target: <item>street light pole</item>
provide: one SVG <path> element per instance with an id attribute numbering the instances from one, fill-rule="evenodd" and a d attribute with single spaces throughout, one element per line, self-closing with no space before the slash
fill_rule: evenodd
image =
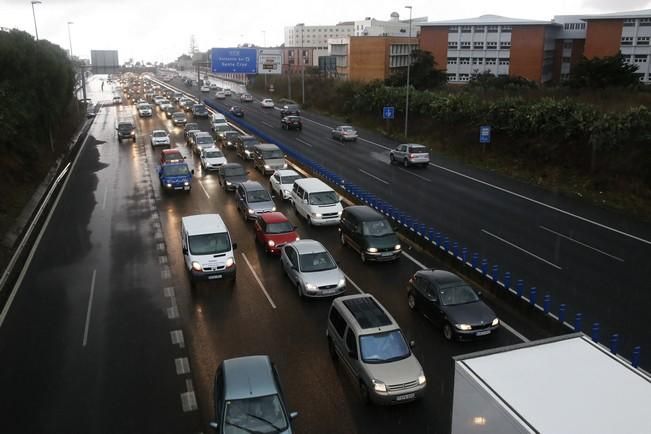
<path id="1" fill-rule="evenodd" d="M 31 3 L 33 15 L 35 30 L 35 34 L 37 42 L 39 39 L 37 27 L 37 23 L 36 21 L 34 5 L 36 4 L 40 4 L 43 2 L 36 0 L 32 0 Z"/>
<path id="2" fill-rule="evenodd" d="M 305 86 L 304 77 L 305 63 L 305 59 L 304 52 L 305 54 L 304 45 L 304 25 L 302 25 L 301 30 L 301 54 L 300 58 L 302 63 L 301 68 L 301 77 L 302 85 L 301 83 L 302 91 L 302 103 L 304 106 L 305 102 Z"/>
<path id="3" fill-rule="evenodd" d="M 68 21 L 67 23 L 68 27 L 69 45 L 69 55 L 72 60 L 73 54 L 72 49 L 71 36 L 70 25 L 75 23 L 71 22 L 73 21 Z"/>
<path id="4" fill-rule="evenodd" d="M 408 53 L 407 76 L 407 80 L 405 116 L 404 135 L 406 139 L 408 132 L 408 121 L 409 105 L 410 83 L 410 76 L 411 54 L 412 56 L 411 49 L 412 21 L 412 6 L 405 6 L 405 8 L 409 9 L 409 28 L 408 49 Z"/>

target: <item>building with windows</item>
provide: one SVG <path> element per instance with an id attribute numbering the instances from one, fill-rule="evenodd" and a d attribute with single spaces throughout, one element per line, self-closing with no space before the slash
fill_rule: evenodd
<path id="1" fill-rule="evenodd" d="M 409 29 L 410 19 L 400 20 L 400 16 L 396 11 L 390 14 L 390 20 L 386 21 L 376 20 L 375 18 L 367 17 L 364 20 L 354 21 L 354 36 L 391 36 L 402 37 L 409 36 Z M 420 29 L 420 24 L 427 23 L 427 17 L 419 17 L 411 19 L 411 36 L 417 35 Z"/>
<path id="2" fill-rule="evenodd" d="M 555 55 L 553 77 L 554 81 L 562 81 L 568 79 L 573 65 L 580 61 L 583 57 L 584 53 L 587 23 L 578 15 L 566 15 L 564 16 L 555 16 L 553 22 L 559 24 L 556 35 L 555 46 Z"/>
<path id="3" fill-rule="evenodd" d="M 353 22 L 342 22 L 335 25 L 313 26 L 306 26 L 303 22 L 292 27 L 286 27 L 285 32 L 284 45 L 287 47 L 309 47 L 327 50 L 328 46 L 328 39 L 335 38 L 342 38 L 354 35 L 354 26 Z"/>

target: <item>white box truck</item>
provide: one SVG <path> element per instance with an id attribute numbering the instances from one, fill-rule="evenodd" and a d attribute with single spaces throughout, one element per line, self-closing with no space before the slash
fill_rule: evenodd
<path id="1" fill-rule="evenodd" d="M 565 434 L 651 434 L 651 377 L 582 334 L 578 333 L 570 335 L 454 357 L 454 390 L 451 429 L 452 434 L 497 433 L 501 434 L 524 433 Z"/>

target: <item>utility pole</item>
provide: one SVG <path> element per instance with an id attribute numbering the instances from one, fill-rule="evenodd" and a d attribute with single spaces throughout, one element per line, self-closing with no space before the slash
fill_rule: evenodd
<path id="1" fill-rule="evenodd" d="M 300 58 L 302 63 L 301 68 L 301 82 L 302 94 L 302 103 L 304 106 L 305 102 L 305 83 L 304 78 L 305 66 L 305 62 L 304 39 L 304 24 L 302 24 L 301 29 L 301 54 Z"/>
<path id="2" fill-rule="evenodd" d="M 39 39 L 37 27 L 37 23 L 36 21 L 34 5 L 37 4 L 42 4 L 42 2 L 37 0 L 32 0 L 31 3 L 33 15 L 35 30 L 35 34 L 37 42 Z"/>
<path id="3" fill-rule="evenodd" d="M 405 8 L 409 9 L 409 28 L 408 53 L 407 76 L 406 103 L 405 112 L 405 116 L 404 135 L 406 139 L 408 132 L 408 122 L 409 104 L 410 82 L 410 68 L 412 57 L 411 45 L 412 25 L 412 6 L 405 6 Z"/>
<path id="4" fill-rule="evenodd" d="M 74 58 L 73 57 L 72 46 L 71 40 L 71 36 L 70 25 L 75 23 L 71 22 L 73 21 L 68 21 L 67 23 L 68 27 L 69 45 L 69 51 L 70 59 Z"/>

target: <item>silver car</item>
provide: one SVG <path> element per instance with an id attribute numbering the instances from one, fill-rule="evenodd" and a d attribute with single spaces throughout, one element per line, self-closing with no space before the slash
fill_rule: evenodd
<path id="1" fill-rule="evenodd" d="M 358 137 L 358 133 L 353 127 L 349 126 L 338 126 L 332 130 L 331 133 L 333 139 L 341 141 L 356 141 Z"/>
<path id="2" fill-rule="evenodd" d="M 245 181 L 238 185 L 236 189 L 236 199 L 237 207 L 245 220 L 254 219 L 261 213 L 272 212 L 276 211 L 276 207 L 270 194 L 259 182 L 253 181 Z"/>
<path id="3" fill-rule="evenodd" d="M 427 167 L 430 161 L 429 149 L 426 146 L 418 144 L 402 144 L 390 151 L 390 160 L 391 164 L 397 163 L 402 164 L 406 167 L 413 165 L 420 165 L 423 167 Z"/>
<path id="4" fill-rule="evenodd" d="M 298 416 L 298 412 L 288 412 L 285 403 L 277 371 L 269 356 L 257 355 L 224 360 L 217 369 L 214 385 L 214 419 L 209 425 L 220 433 L 269 433 L 292 434 L 291 420 Z"/>
<path id="5" fill-rule="evenodd" d="M 193 139 L 193 143 L 195 147 L 195 152 L 200 155 L 202 149 L 212 148 L 216 146 L 215 142 L 210 133 L 206 132 L 199 132 L 194 134 Z"/>
<path id="6" fill-rule="evenodd" d="M 290 280 L 296 287 L 300 297 L 326 297 L 333 296 L 343 293 L 346 288 L 346 281 L 344 275 L 331 255 L 322 244 L 314 240 L 299 240 L 283 246 L 281 256 L 281 265 Z"/>

